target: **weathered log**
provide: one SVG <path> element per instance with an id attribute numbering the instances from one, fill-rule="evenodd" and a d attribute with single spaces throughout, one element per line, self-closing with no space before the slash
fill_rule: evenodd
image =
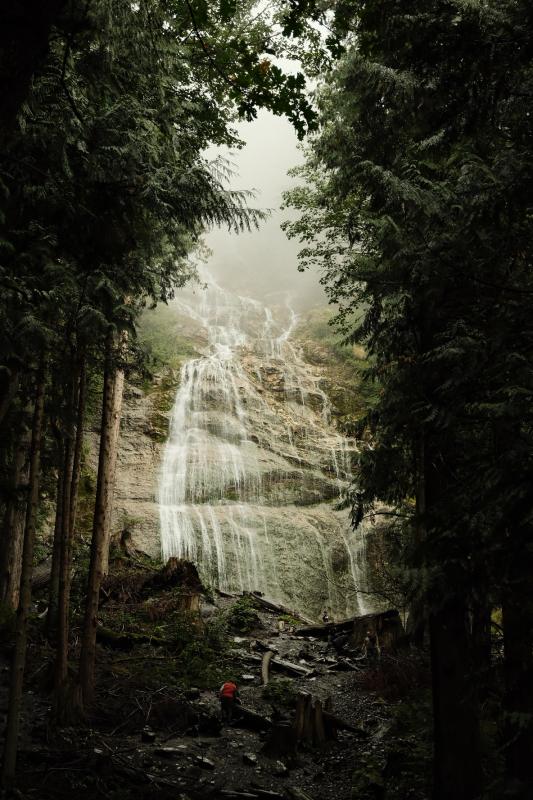
<path id="1" fill-rule="evenodd" d="M 382 649 L 392 649 L 405 632 L 398 611 L 394 608 L 387 611 L 360 616 L 356 616 L 336 623 L 330 623 L 323 625 L 315 625 L 303 627 L 296 630 L 295 635 L 307 637 L 325 638 L 340 633 L 350 633 L 351 644 L 355 646 L 362 646 L 368 630 L 373 631 L 378 637 Z"/>
<path id="2" fill-rule="evenodd" d="M 262 681 L 263 685 L 267 685 L 269 681 L 269 672 L 270 662 L 273 656 L 274 655 L 272 651 L 268 651 L 264 653 L 262 663 Z"/>
<path id="3" fill-rule="evenodd" d="M 257 604 L 270 611 L 290 616 L 297 620 L 300 620 L 310 625 L 314 622 L 300 613 L 265 598 L 254 592 L 244 592 L 243 595 L 252 597 Z"/>
<path id="4" fill-rule="evenodd" d="M 269 669 L 284 672 L 297 677 L 308 677 L 312 675 L 313 671 L 301 665 L 282 659 L 277 658 L 272 651 L 268 651 L 272 653 L 273 657 L 269 661 Z M 257 654 L 242 652 L 242 658 L 247 661 L 259 664 L 259 663 L 263 664 L 263 657 Z"/>
<path id="5" fill-rule="evenodd" d="M 129 632 L 124 632 L 118 633 L 108 628 L 98 625 L 96 632 L 96 639 L 102 644 L 111 648 L 128 652 L 135 646 L 141 644 L 151 644 L 155 646 L 170 646 L 172 643 L 166 640 L 151 636 Z"/>
<path id="6" fill-rule="evenodd" d="M 283 659 L 276 658 L 272 658 L 270 663 L 273 669 L 290 673 L 288 674 L 293 674 L 299 677 L 308 677 L 312 675 L 313 671 L 301 665 L 290 662 Z"/>

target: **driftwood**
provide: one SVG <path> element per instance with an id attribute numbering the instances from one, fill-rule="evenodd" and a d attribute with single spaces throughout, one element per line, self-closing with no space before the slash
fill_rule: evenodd
<path id="1" fill-rule="evenodd" d="M 262 684 L 266 686 L 269 681 L 269 672 L 270 662 L 273 656 L 274 655 L 272 651 L 268 651 L 264 653 L 262 663 Z"/>
<path id="2" fill-rule="evenodd" d="M 270 611 L 290 616 L 297 620 L 299 620 L 308 624 L 312 624 L 312 620 L 295 611 L 275 602 L 268 600 L 265 598 L 254 592 L 244 592 L 243 595 L 252 597 L 256 603 Z"/>
<path id="3" fill-rule="evenodd" d="M 265 661 L 264 662 L 265 655 L 272 654 L 268 661 L 269 670 L 279 671 L 284 672 L 296 677 L 308 677 L 312 675 L 313 671 L 301 665 L 282 659 L 276 657 L 273 651 L 268 651 L 262 656 L 252 653 L 243 654 L 243 658 L 247 661 L 262 665 L 262 675 L 263 673 Z"/>
<path id="4" fill-rule="evenodd" d="M 349 633 L 352 646 L 362 646 L 369 629 L 378 636 L 380 647 L 384 649 L 393 649 L 398 641 L 405 633 L 400 619 L 399 612 L 395 609 L 390 609 L 386 611 L 354 617 L 335 623 L 330 623 L 323 625 L 315 625 L 303 627 L 296 630 L 295 634 L 304 637 L 326 638 L 343 633 Z"/>
<path id="5" fill-rule="evenodd" d="M 301 665 L 297 664 L 281 659 L 275 657 L 270 660 L 271 667 L 278 671 L 283 671 L 297 676 L 298 677 L 308 677 L 312 675 L 313 671 Z"/>

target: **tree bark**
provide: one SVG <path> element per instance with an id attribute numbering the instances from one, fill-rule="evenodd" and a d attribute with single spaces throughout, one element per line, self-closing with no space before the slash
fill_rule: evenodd
<path id="1" fill-rule="evenodd" d="M 528 800 L 531 796 L 531 788 L 533 784 L 533 650 L 532 646 L 533 632 L 533 601 L 531 595 L 531 558 L 528 554 L 532 545 L 524 539 L 523 532 L 512 531 L 514 554 L 507 578 L 508 588 L 502 604 L 504 637 L 505 718 L 504 731 L 506 742 L 505 748 L 506 768 L 506 787 L 513 797 Z"/>
<path id="2" fill-rule="evenodd" d="M 105 533 L 105 542 L 102 567 L 103 575 L 107 576 L 109 569 L 109 553 L 111 538 L 111 528 L 118 450 L 124 383 L 124 369 L 117 368 L 114 373 L 111 417 L 110 448 L 109 480 L 106 484 L 107 491 L 105 501 L 106 512 Z M 121 352 L 125 349 L 125 339 L 123 336 L 120 348 Z"/>
<path id="3" fill-rule="evenodd" d="M 10 365 L 8 360 L 7 367 L 9 371 L 6 379 L 5 380 L 5 386 L 0 395 L 0 425 L 1 425 L 9 410 L 12 402 L 18 390 L 20 374 L 20 364 Z"/>
<path id="4" fill-rule="evenodd" d="M 114 338 L 112 326 L 109 327 L 106 339 L 106 346 L 100 439 L 99 459 L 91 549 L 87 594 L 80 659 L 80 680 L 83 704 L 91 704 L 94 695 L 95 679 L 96 632 L 100 588 L 104 574 L 103 569 L 105 561 L 104 553 L 108 539 L 110 483 L 112 478 L 113 411 L 114 405 Z"/>
<path id="5" fill-rule="evenodd" d="M 45 365 L 43 356 L 37 378 L 34 413 L 33 418 L 30 453 L 29 494 L 26 512 L 19 604 L 17 612 L 16 637 L 10 676 L 10 689 L 2 774 L 2 785 L 7 786 L 12 784 L 15 774 L 21 703 L 27 644 L 27 624 L 31 601 L 31 581 L 36 518 L 39 499 L 40 459 L 44 421 Z"/>
<path id="6" fill-rule="evenodd" d="M 0 600 L 14 610 L 18 608 L 20 581 L 22 563 L 22 556 L 26 510 L 28 473 L 27 457 L 29 445 L 28 436 L 23 433 L 15 450 L 10 489 L 10 494 L 6 507 L 3 524 L 0 584 Z"/>
<path id="7" fill-rule="evenodd" d="M 431 564 L 441 569 L 440 581 L 431 588 L 429 622 L 434 733 L 433 800 L 473 800 L 481 795 L 482 778 L 478 705 L 474 678 L 471 640 L 469 635 L 466 598 L 466 574 L 457 566 L 459 546 L 441 533 L 442 509 L 448 501 L 449 478 L 450 472 L 438 447 L 434 445 L 432 454 L 426 440 L 425 467 L 425 493 L 424 502 L 427 550 Z"/>
<path id="8" fill-rule="evenodd" d="M 64 457 L 64 451 L 62 446 L 60 446 L 59 470 L 57 479 L 55 521 L 54 528 L 51 573 L 49 591 L 49 603 L 46 624 L 47 635 L 51 639 L 56 636 L 57 632 L 58 607 L 60 562 L 61 554 L 61 535 L 63 527 L 62 517 L 63 513 Z"/>

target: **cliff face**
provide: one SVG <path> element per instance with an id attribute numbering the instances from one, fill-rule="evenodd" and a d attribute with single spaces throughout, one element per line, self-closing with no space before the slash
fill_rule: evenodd
<path id="1" fill-rule="evenodd" d="M 365 531 L 351 532 L 346 511 L 337 510 L 339 496 L 347 483 L 360 443 L 342 437 L 332 421 L 335 411 L 323 387 L 328 385 L 327 364 L 306 361 L 302 344 L 295 336 L 298 320 L 290 308 L 269 309 L 252 300 L 233 296 L 211 282 L 208 288 L 176 303 L 173 309 L 181 335 L 186 332 L 198 355 L 185 361 L 179 374 L 171 371 L 146 392 L 129 387 L 125 399 L 115 498 L 114 530 L 130 529 L 136 547 L 154 555 L 187 557 L 198 564 L 203 581 L 227 591 L 259 590 L 269 597 L 315 617 L 326 607 L 338 615 L 368 611 L 366 596 L 356 591 L 366 586 Z"/>

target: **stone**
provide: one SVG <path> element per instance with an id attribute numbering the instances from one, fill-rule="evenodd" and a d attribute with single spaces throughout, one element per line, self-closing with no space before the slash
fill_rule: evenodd
<path id="1" fill-rule="evenodd" d="M 252 682 L 256 680 L 256 676 L 251 674 L 243 674 L 242 673 L 241 678 L 244 682 Z"/>
<path id="2" fill-rule="evenodd" d="M 273 774 L 277 777 L 283 777 L 289 775 L 289 770 L 285 764 L 281 761 L 275 761 L 273 768 Z"/>
<path id="3" fill-rule="evenodd" d="M 199 689 L 195 687 L 192 687 L 186 691 L 185 695 L 188 700 L 196 700 L 200 698 L 201 694 Z"/>
<path id="4" fill-rule="evenodd" d="M 257 764 L 257 756 L 253 753 L 243 753 L 242 758 L 242 759 L 244 763 L 249 765 L 254 766 Z"/>

